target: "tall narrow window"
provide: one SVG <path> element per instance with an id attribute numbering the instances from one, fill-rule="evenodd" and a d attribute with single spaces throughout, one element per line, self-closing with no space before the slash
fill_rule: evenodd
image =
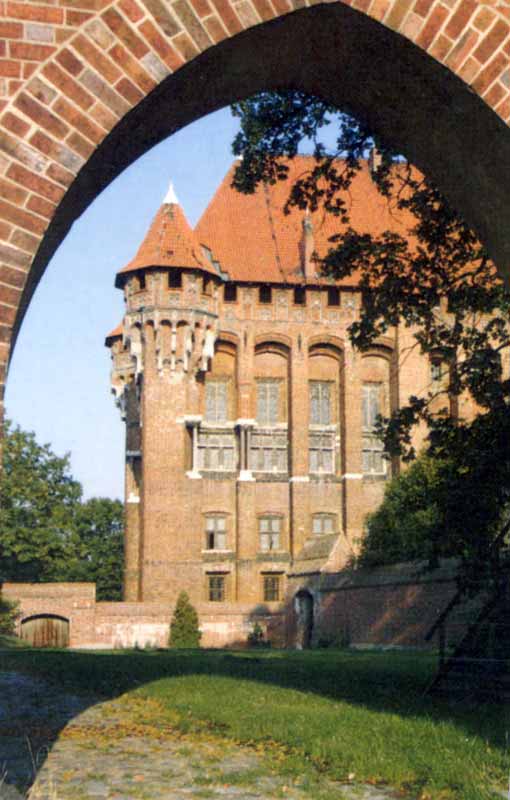
<path id="1" fill-rule="evenodd" d="M 363 431 L 362 454 L 362 468 L 364 473 L 383 474 L 386 472 L 386 462 L 383 456 L 383 443 L 377 435 L 375 430 L 377 421 L 382 409 L 382 385 L 379 383 L 364 383 L 362 389 L 362 421 Z"/>
<path id="2" fill-rule="evenodd" d="M 278 602 L 281 598 L 281 574 L 263 574 L 263 600 L 266 602 Z"/>
<path id="3" fill-rule="evenodd" d="M 226 550 L 226 519 L 222 516 L 208 516 L 206 519 L 206 550 Z"/>
<path id="4" fill-rule="evenodd" d="M 328 287 L 328 306 L 332 307 L 336 307 L 340 306 L 340 290 L 336 287 Z"/>
<path id="5" fill-rule="evenodd" d="M 259 303 L 264 304 L 270 304 L 272 301 L 272 287 L 268 285 L 263 285 L 259 287 Z"/>
<path id="6" fill-rule="evenodd" d="M 211 381 L 206 381 L 205 388 L 206 399 L 205 406 L 205 421 L 212 423 L 222 423 L 226 422 L 228 414 L 227 404 L 228 392 L 228 381 L 213 380 Z"/>
<path id="7" fill-rule="evenodd" d="M 211 602 L 223 602 L 226 596 L 225 585 L 226 584 L 225 575 L 219 574 L 210 574 L 208 577 L 208 600 Z"/>
<path id="8" fill-rule="evenodd" d="M 226 283 L 224 286 L 224 301 L 233 303 L 237 301 L 237 286 L 232 283 Z"/>
<path id="9" fill-rule="evenodd" d="M 305 287 L 295 287 L 293 293 L 293 301 L 295 305 L 306 305 L 306 291 Z"/>
<path id="10" fill-rule="evenodd" d="M 259 530 L 260 550 L 264 552 L 276 550 L 280 549 L 281 517 L 268 516 L 259 518 Z"/>
<path id="11" fill-rule="evenodd" d="M 310 381 L 309 387 L 310 399 L 310 424 L 315 425 L 330 425 L 331 419 L 332 383 L 323 381 Z"/>
<path id="12" fill-rule="evenodd" d="M 279 421 L 280 389 L 280 382 L 272 380 L 259 380 L 257 383 L 257 424 L 268 427 L 276 425 Z"/>

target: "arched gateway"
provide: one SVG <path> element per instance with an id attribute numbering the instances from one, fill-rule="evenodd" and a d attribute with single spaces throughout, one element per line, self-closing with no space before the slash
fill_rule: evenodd
<path id="1" fill-rule="evenodd" d="M 53 3 L 6 2 L 0 54 L 0 174 L 0 384 L 4 382 L 10 352 L 25 311 L 46 264 L 74 220 L 120 171 L 155 143 L 200 116 L 262 88 L 299 87 L 321 95 L 360 116 L 398 145 L 419 167 L 431 175 L 487 243 L 502 272 L 508 272 L 510 261 L 508 231 L 510 140 L 506 124 L 510 118 L 510 12 L 506 4 L 471 0 L 356 0 L 352 3 L 328 3 L 306 8 L 304 0 L 103 0 L 57 0 Z"/>

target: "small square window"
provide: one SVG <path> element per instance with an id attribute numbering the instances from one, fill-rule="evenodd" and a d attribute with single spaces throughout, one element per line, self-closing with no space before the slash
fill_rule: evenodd
<path id="1" fill-rule="evenodd" d="M 272 290 L 271 286 L 267 285 L 263 285 L 259 287 L 259 303 L 264 304 L 270 304 L 272 301 Z"/>
<path id="2" fill-rule="evenodd" d="M 306 289 L 303 287 L 294 287 L 294 304 L 297 305 L 302 305 L 302 306 L 306 305 Z"/>
<path id="3" fill-rule="evenodd" d="M 178 270 L 171 270 L 168 275 L 168 287 L 174 289 L 182 287 L 182 272 Z"/>
<path id="4" fill-rule="evenodd" d="M 224 602 L 225 598 L 225 575 L 208 575 L 208 600 L 211 602 Z"/>
<path id="5" fill-rule="evenodd" d="M 312 521 L 312 531 L 314 535 L 325 535 L 334 533 L 336 529 L 335 521 L 336 521 L 335 515 L 331 514 L 314 514 Z"/>
<path id="6" fill-rule="evenodd" d="M 227 283 L 224 287 L 224 302 L 237 302 L 237 286 L 231 283 Z"/>
<path id="7" fill-rule="evenodd" d="M 281 598 L 281 576 L 277 574 L 267 574 L 263 576 L 263 600 L 266 602 L 278 602 Z"/>
<path id="8" fill-rule="evenodd" d="M 336 287 L 328 287 L 328 306 L 332 306 L 336 307 L 340 306 L 340 290 Z"/>

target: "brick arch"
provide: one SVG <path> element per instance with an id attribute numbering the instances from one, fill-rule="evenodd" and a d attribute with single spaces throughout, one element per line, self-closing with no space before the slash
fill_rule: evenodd
<path id="1" fill-rule="evenodd" d="M 259 89 L 296 86 L 316 92 L 356 113 L 397 144 L 420 167 L 431 174 L 487 242 L 503 271 L 510 265 L 510 245 L 506 240 L 510 189 L 504 173 L 510 163 L 510 138 L 506 127 L 510 119 L 510 8 L 489 0 L 359 0 L 315 5 L 312 0 L 165 0 L 6 0 L 0 27 L 0 183 L 0 382 L 3 386 L 10 349 L 27 306 L 48 261 L 72 223 L 102 189 L 134 159 L 164 137 L 202 115 Z"/>

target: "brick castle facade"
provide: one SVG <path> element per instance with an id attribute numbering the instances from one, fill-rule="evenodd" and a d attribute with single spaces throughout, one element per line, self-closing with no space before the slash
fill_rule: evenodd
<path id="1" fill-rule="evenodd" d="M 386 414 L 442 377 L 440 368 L 416 352 L 410 330 L 393 328 L 367 353 L 353 351 L 347 329 L 359 315 L 360 295 L 355 278 L 334 283 L 318 274 L 314 256 L 327 253 L 329 237 L 339 229 L 337 219 L 295 210 L 286 216 L 282 211 L 288 189 L 285 183 L 260 188 L 254 195 L 240 195 L 231 186 L 231 169 L 193 231 L 171 188 L 134 259 L 117 274 L 116 285 L 124 291 L 127 310 L 122 324 L 105 339 L 113 358 L 112 388 L 126 423 L 126 532 L 125 601 L 173 603 L 181 589 L 212 619 L 237 610 L 247 614 L 275 614 L 302 594 L 310 576 L 341 571 L 358 549 L 366 514 L 379 505 L 388 476 L 399 467 L 385 460 L 374 430 L 377 414 Z M 410 221 L 393 214 L 377 192 L 367 163 L 352 185 L 351 226 L 377 234 L 389 228 L 405 233 Z M 307 168 L 304 157 L 291 164 L 290 180 Z"/>

